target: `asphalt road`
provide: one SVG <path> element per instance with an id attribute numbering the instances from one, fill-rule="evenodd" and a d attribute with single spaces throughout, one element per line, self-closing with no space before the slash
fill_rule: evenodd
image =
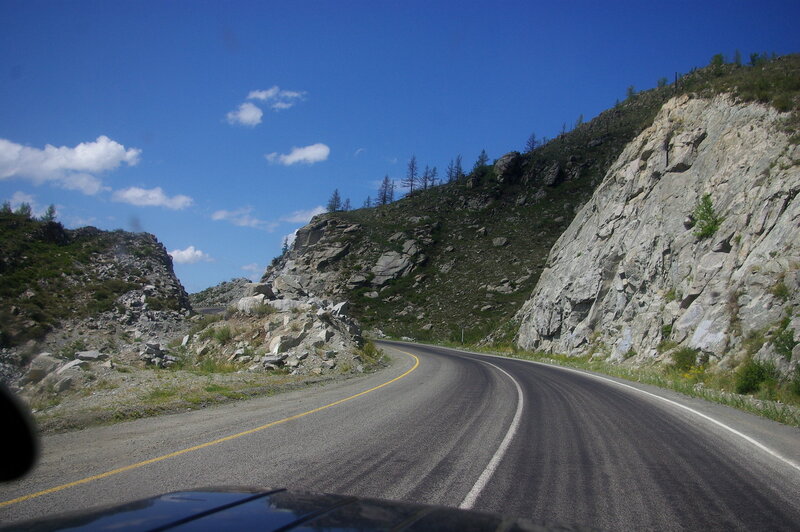
<path id="1" fill-rule="evenodd" d="M 800 431 L 736 411 L 640 385 L 622 384 L 573 371 L 520 361 L 406 344 L 383 344 L 396 362 L 385 371 L 340 383 L 201 410 L 45 437 L 40 466 L 25 479 L 0 486 L 0 505 L 0 520 L 4 523 L 139 498 L 169 491 L 206 486 L 270 486 L 467 507 L 562 524 L 584 524 L 612 530 L 797 530 L 800 517 Z"/>

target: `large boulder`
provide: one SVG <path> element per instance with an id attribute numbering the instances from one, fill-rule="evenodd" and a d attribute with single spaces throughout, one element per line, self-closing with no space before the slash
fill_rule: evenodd
<path id="1" fill-rule="evenodd" d="M 248 315 L 253 314 L 256 310 L 264 305 L 266 297 L 263 293 L 257 295 L 240 298 L 236 305 L 237 311 Z"/>
<path id="2" fill-rule="evenodd" d="M 57 359 L 50 353 L 45 353 L 40 354 L 33 359 L 27 371 L 23 377 L 21 383 L 35 383 L 40 381 L 47 375 L 54 371 L 61 363 L 61 361 Z"/>
<path id="3" fill-rule="evenodd" d="M 380 256 L 371 271 L 375 275 L 372 281 L 375 286 L 381 286 L 390 280 L 402 277 L 410 272 L 414 265 L 411 255 L 394 251 L 389 251 Z"/>
<path id="4" fill-rule="evenodd" d="M 521 167 L 523 159 L 519 152 L 513 151 L 504 155 L 497 160 L 494 165 L 494 173 L 498 182 L 501 183 L 508 183 L 517 181 L 521 174 Z"/>

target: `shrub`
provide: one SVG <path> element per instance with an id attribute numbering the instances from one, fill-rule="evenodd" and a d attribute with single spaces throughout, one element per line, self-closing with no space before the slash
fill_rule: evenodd
<path id="1" fill-rule="evenodd" d="M 264 317 L 272 314 L 276 312 L 276 310 L 273 306 L 268 304 L 263 303 L 256 306 L 253 310 L 253 315 L 259 318 L 263 318 Z"/>
<path id="2" fill-rule="evenodd" d="M 694 209 L 693 214 L 695 221 L 695 226 L 694 235 L 701 239 L 712 237 L 723 221 L 723 218 L 717 215 L 714 209 L 710 194 L 704 194 L 697 202 Z"/>
<path id="3" fill-rule="evenodd" d="M 783 280 L 781 280 L 771 287 L 770 292 L 773 296 L 785 302 L 789 299 L 790 295 L 790 291 L 788 287 Z"/>
<path id="4" fill-rule="evenodd" d="M 367 340 L 362 348 L 357 352 L 360 357 L 366 364 L 371 365 L 375 364 L 379 362 L 383 359 L 384 355 L 382 351 L 376 347 L 374 343 L 370 340 Z"/>
<path id="5" fill-rule="evenodd" d="M 230 327 L 226 325 L 215 330 L 213 334 L 214 338 L 221 344 L 225 344 L 230 341 L 233 335 Z"/>
<path id="6" fill-rule="evenodd" d="M 672 361 L 673 359 L 672 368 L 673 368 L 679 371 L 687 371 L 697 365 L 699 351 L 695 349 L 687 347 L 685 347 L 675 351 L 672 355 Z"/>
<path id="7" fill-rule="evenodd" d="M 751 358 L 746 361 L 736 372 L 735 377 L 735 388 L 737 393 L 742 394 L 746 394 L 758 391 L 761 386 L 766 382 L 770 380 L 775 380 L 777 376 L 775 367 L 771 363 L 755 361 Z"/>
<path id="8" fill-rule="evenodd" d="M 777 353 L 784 357 L 787 360 L 791 360 L 793 348 L 794 349 L 798 342 L 794 340 L 794 331 L 788 327 L 788 323 L 777 332 L 773 338 L 773 344 Z"/>
<path id="9" fill-rule="evenodd" d="M 793 378 L 790 383 L 790 391 L 795 395 L 800 396 L 800 366 L 795 367 Z"/>

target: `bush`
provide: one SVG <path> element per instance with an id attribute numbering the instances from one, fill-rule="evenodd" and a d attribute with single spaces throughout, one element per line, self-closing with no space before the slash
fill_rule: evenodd
<path id="1" fill-rule="evenodd" d="M 771 363 L 765 362 L 761 362 L 750 359 L 736 370 L 735 379 L 735 385 L 736 393 L 742 394 L 746 394 L 758 391 L 763 384 L 770 380 L 776 380 L 777 374 L 775 367 Z"/>
<path id="2" fill-rule="evenodd" d="M 214 338 L 221 344 L 225 344 L 230 341 L 233 335 L 229 326 L 226 325 L 215 330 L 214 334 Z"/>
<path id="3" fill-rule="evenodd" d="M 383 359 L 384 355 L 382 350 L 378 349 L 375 345 L 371 340 L 367 340 L 362 348 L 357 353 L 364 362 L 368 365 L 373 365 L 379 362 Z"/>
<path id="4" fill-rule="evenodd" d="M 693 216 L 695 220 L 695 226 L 694 235 L 701 239 L 712 237 L 723 221 L 723 218 L 717 215 L 714 209 L 710 194 L 705 194 L 700 198 L 696 204 L 693 212 Z"/>
<path id="5" fill-rule="evenodd" d="M 797 396 L 800 396 L 800 366 L 795 368 L 793 377 L 790 383 L 790 392 Z"/>
<path id="6" fill-rule="evenodd" d="M 793 348 L 798 344 L 794 339 L 794 331 L 788 327 L 784 327 L 780 331 L 776 333 L 773 339 L 773 344 L 777 353 L 784 357 L 787 360 L 791 360 Z"/>
<path id="7" fill-rule="evenodd" d="M 672 355 L 672 361 L 673 359 L 672 368 L 673 368 L 679 371 L 687 371 L 697 365 L 699 351 L 695 349 L 687 347 L 685 347 L 675 351 Z"/>
<path id="8" fill-rule="evenodd" d="M 276 308 L 271 305 L 264 303 L 256 306 L 253 310 L 253 314 L 255 317 L 262 318 L 266 316 L 270 315 L 276 312 Z"/>

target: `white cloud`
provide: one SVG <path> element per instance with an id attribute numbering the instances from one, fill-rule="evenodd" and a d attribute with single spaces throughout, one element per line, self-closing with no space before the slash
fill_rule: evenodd
<path id="1" fill-rule="evenodd" d="M 315 216 L 327 212 L 327 209 L 322 206 L 317 206 L 311 209 L 295 211 L 289 215 L 282 217 L 280 221 L 294 223 L 307 223 Z"/>
<path id="2" fill-rule="evenodd" d="M 51 182 L 63 188 L 80 191 L 88 195 L 93 195 L 104 189 L 101 180 L 93 174 L 117 169 L 122 163 L 133 166 L 138 163 L 141 150 L 134 148 L 126 148 L 121 144 L 101 134 L 95 141 L 81 143 L 74 147 L 46 145 L 44 149 L 33 148 L 15 143 L 5 139 L 0 139 L 0 180 L 17 177 L 30 180 L 36 184 Z"/>
<path id="3" fill-rule="evenodd" d="M 241 267 L 242 270 L 247 271 L 252 273 L 256 273 L 260 272 L 263 268 L 256 263 L 251 263 Z"/>
<path id="4" fill-rule="evenodd" d="M 356 149 L 353 156 L 356 157 L 357 157 L 366 151 L 366 149 L 362 147 L 357 149 Z"/>
<path id="5" fill-rule="evenodd" d="M 34 196 L 20 191 L 16 191 L 12 196 L 10 200 L 11 207 L 16 210 L 22 203 L 26 203 L 33 208 L 36 204 Z"/>
<path id="6" fill-rule="evenodd" d="M 253 90 L 248 94 L 247 99 L 254 99 L 264 101 L 270 100 L 276 96 L 280 90 L 278 86 L 273 86 L 272 88 L 264 90 Z"/>
<path id="7" fill-rule="evenodd" d="M 212 220 L 217 221 L 227 221 L 237 226 L 244 227 L 249 227 L 269 231 L 273 231 L 278 224 L 260 219 L 251 214 L 254 209 L 248 206 L 235 210 L 221 210 L 215 211 L 212 215 Z"/>
<path id="8" fill-rule="evenodd" d="M 263 111 L 251 102 L 246 102 L 241 104 L 237 110 L 227 113 L 226 117 L 228 122 L 233 125 L 238 124 L 253 127 L 261 123 L 263 115 Z"/>
<path id="9" fill-rule="evenodd" d="M 186 248 L 187 249 L 170 251 L 169 254 L 173 259 L 174 262 L 180 264 L 193 264 L 201 261 L 208 262 L 212 262 L 213 258 L 209 255 L 191 245 Z"/>
<path id="10" fill-rule="evenodd" d="M 276 163 L 288 166 L 299 163 L 306 164 L 312 164 L 327 160 L 330 153 L 330 148 L 326 145 L 321 143 L 317 143 L 304 147 L 293 147 L 290 153 L 286 154 L 279 154 L 275 152 L 265 155 L 265 158 L 271 163 Z"/>
<path id="11" fill-rule="evenodd" d="M 274 86 L 269 89 L 263 90 L 254 90 L 249 93 L 247 99 L 250 100 L 258 100 L 268 104 L 274 110 L 278 111 L 288 109 L 294 106 L 298 101 L 302 101 L 306 93 L 302 91 L 297 91 L 281 90 L 278 86 Z"/>
<path id="12" fill-rule="evenodd" d="M 146 189 L 137 187 L 129 187 L 129 188 L 115 191 L 112 196 L 112 200 L 116 202 L 126 203 L 138 206 L 157 206 L 164 207 L 175 210 L 181 210 L 193 204 L 193 198 L 183 195 L 167 196 L 161 188 Z"/>

